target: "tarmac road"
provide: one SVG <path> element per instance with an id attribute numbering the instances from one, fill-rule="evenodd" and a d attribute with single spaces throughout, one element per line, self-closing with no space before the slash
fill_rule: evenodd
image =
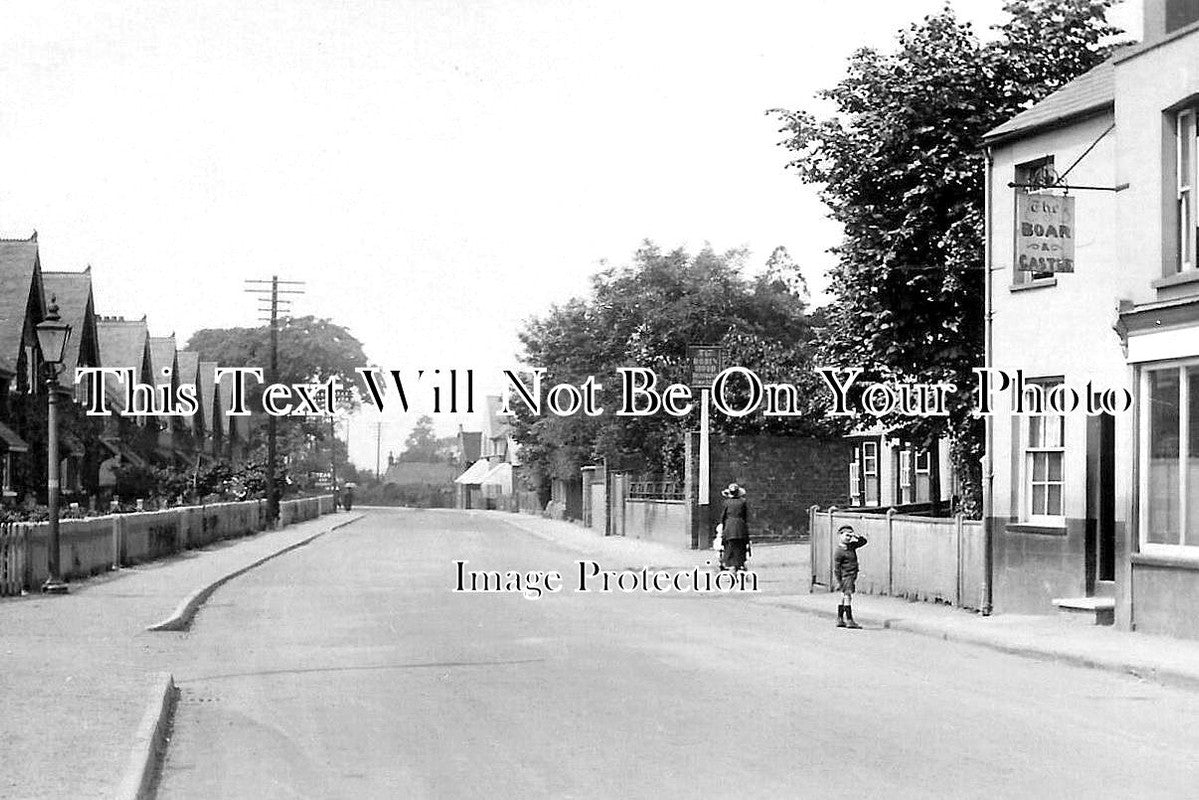
<path id="1" fill-rule="evenodd" d="M 826 619 L 721 595 L 573 592 L 578 559 L 584 557 L 509 526 L 495 512 L 370 511 L 364 520 L 267 564 L 220 589 L 199 614 L 173 671 L 183 692 L 159 789 L 159 798 L 747 797 L 1193 797 L 1199 784 L 1199 695 L 1112 674 L 1047 663 L 891 631 L 835 629 Z M 519 594 L 453 593 L 458 559 L 479 570 L 559 570 L 566 590 L 531 601 Z M 604 569 L 647 566 L 613 562 Z"/>

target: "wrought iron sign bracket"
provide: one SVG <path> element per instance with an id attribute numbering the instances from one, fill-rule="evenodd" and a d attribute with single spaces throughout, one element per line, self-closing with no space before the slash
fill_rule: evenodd
<path id="1" fill-rule="evenodd" d="M 1129 188 L 1130 183 L 1124 183 L 1113 186 L 1064 185 L 1066 184 L 1054 185 L 1033 184 L 1025 183 L 1009 182 L 1007 187 L 1014 188 L 1036 190 L 1046 190 L 1059 189 L 1068 192 L 1076 190 L 1085 191 L 1102 191 L 1119 192 Z"/>

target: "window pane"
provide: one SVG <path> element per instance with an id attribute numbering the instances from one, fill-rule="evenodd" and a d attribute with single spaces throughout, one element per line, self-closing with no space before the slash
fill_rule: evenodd
<path id="1" fill-rule="evenodd" d="M 1043 484 L 1035 484 L 1032 488 L 1032 504 L 1031 513 L 1034 515 L 1046 515 L 1046 486 Z"/>
<path id="2" fill-rule="evenodd" d="M 1062 515 L 1062 488 L 1060 484 L 1051 484 L 1047 486 L 1046 514 L 1053 516 L 1058 516 Z"/>
<path id="3" fill-rule="evenodd" d="M 1032 476 L 1032 480 L 1036 482 L 1044 482 L 1047 477 L 1047 458 L 1048 454 L 1044 453 L 1034 453 L 1032 456 L 1033 465 Z"/>
<path id="4" fill-rule="evenodd" d="M 1046 457 L 1048 465 L 1048 480 L 1060 483 L 1062 480 L 1062 467 L 1063 453 L 1047 453 Z"/>
<path id="5" fill-rule="evenodd" d="M 1045 447 L 1059 447 L 1063 446 L 1064 436 L 1064 417 L 1061 416 L 1045 417 Z"/>
<path id="6" fill-rule="evenodd" d="M 1179 544 L 1179 532 L 1179 487 L 1180 419 L 1179 413 L 1180 391 L 1179 372 L 1176 368 L 1149 372 L 1149 473 L 1148 477 L 1149 497 L 1147 540 L 1152 543 Z"/>
<path id="7" fill-rule="evenodd" d="M 1029 447 L 1037 448 L 1043 446 L 1043 433 L 1045 417 L 1029 417 Z"/>

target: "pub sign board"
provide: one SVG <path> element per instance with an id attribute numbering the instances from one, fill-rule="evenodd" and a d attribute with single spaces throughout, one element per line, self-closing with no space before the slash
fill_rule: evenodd
<path id="1" fill-rule="evenodd" d="M 691 365 L 691 385 L 693 389 L 709 389 L 716 378 L 724 368 L 724 348 L 719 346 L 692 346 L 687 349 Z"/>
<path id="2" fill-rule="evenodd" d="M 1075 246 L 1074 198 L 1067 195 L 1059 196 L 1050 194 L 1017 192 L 1016 237 L 1015 257 L 1017 269 L 1030 272 L 1047 273 L 1066 273 L 1074 271 Z"/>

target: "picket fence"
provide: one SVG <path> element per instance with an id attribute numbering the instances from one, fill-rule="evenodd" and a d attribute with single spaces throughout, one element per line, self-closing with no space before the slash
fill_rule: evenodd
<path id="1" fill-rule="evenodd" d="M 81 578 L 123 566 L 164 557 L 191 548 L 201 547 L 220 540 L 248 535 L 266 529 L 266 504 L 264 500 L 179 507 L 158 511 L 60 520 L 60 566 L 65 579 Z M 48 575 L 49 523 L 22 523 L 0 523 L 0 596 L 20 594 L 41 585 Z M 278 525 L 283 526 L 333 512 L 336 508 L 332 494 L 281 501 Z"/>
<path id="2" fill-rule="evenodd" d="M 833 558 L 837 545 L 837 529 L 844 524 L 867 536 L 869 543 L 858 551 L 861 572 L 856 582 L 856 590 L 861 593 L 896 596 L 917 600 L 940 602 L 975 610 L 986 608 L 985 541 L 981 522 L 957 517 L 942 518 L 902 515 L 889 511 L 883 515 L 819 510 L 813 506 L 810 511 L 812 591 L 834 591 Z"/>

